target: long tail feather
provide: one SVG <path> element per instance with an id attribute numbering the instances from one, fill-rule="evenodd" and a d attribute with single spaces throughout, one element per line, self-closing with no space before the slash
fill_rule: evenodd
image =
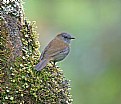
<path id="1" fill-rule="evenodd" d="M 47 59 L 43 59 L 45 60 L 41 60 L 35 67 L 36 70 L 39 71 L 41 70 L 47 65 L 48 61 Z"/>

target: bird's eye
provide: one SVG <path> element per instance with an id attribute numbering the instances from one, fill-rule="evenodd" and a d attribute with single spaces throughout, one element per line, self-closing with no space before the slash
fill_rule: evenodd
<path id="1" fill-rule="evenodd" d="M 66 36 L 64 36 L 64 38 L 69 38 Z"/>

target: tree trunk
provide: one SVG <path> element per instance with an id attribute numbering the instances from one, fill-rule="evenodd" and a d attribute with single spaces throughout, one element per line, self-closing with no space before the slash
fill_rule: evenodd
<path id="1" fill-rule="evenodd" d="M 0 104 L 4 104 L 2 103 L 8 104 L 15 103 L 20 104 L 18 103 L 25 104 L 69 104 L 73 101 L 72 100 L 69 90 L 70 86 L 69 85 L 69 81 L 65 79 L 63 74 L 60 68 L 56 68 L 50 65 L 47 65 L 41 72 L 37 72 L 34 68 L 34 64 L 35 65 L 38 63 L 40 54 L 38 48 L 39 48 L 39 44 L 36 32 L 34 29 L 34 27 L 33 23 L 28 23 L 24 18 L 23 9 L 21 3 L 23 2 L 20 0 L 0 0 Z"/>

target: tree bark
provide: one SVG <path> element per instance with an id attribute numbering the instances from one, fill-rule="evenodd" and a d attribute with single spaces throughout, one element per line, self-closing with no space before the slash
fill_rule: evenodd
<path id="1" fill-rule="evenodd" d="M 25 20 L 24 19 L 24 13 L 21 5 L 22 1 L 20 0 L 0 0 L 0 104 L 12 104 L 10 103 L 23 104 L 70 104 L 72 103 L 72 99 L 69 91 L 70 87 L 69 85 L 69 81 L 65 79 L 61 69 L 59 68 L 54 67 L 51 65 L 47 65 L 41 72 L 37 72 L 34 68 L 34 64 L 35 65 L 38 63 L 40 54 L 39 53 L 39 44 L 36 32 L 34 29 L 34 27 L 33 23 L 29 23 Z"/>

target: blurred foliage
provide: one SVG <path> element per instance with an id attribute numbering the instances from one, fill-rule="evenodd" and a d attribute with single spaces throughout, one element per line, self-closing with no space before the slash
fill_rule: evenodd
<path id="1" fill-rule="evenodd" d="M 72 34 L 76 37 L 76 40 L 72 42 L 71 47 L 71 52 L 68 58 L 62 62 L 59 63 L 59 65 L 64 71 L 65 75 L 71 79 L 72 90 L 72 94 L 74 99 L 74 104 L 121 104 L 121 82 L 120 84 L 121 76 L 121 20 L 121 0 L 35 0 L 25 0 L 26 2 L 24 5 L 25 11 L 30 20 L 36 20 L 38 28 L 37 30 L 40 34 L 40 40 L 42 47 L 47 45 L 47 43 L 51 40 L 55 33 L 64 31 L 68 32 Z"/>

